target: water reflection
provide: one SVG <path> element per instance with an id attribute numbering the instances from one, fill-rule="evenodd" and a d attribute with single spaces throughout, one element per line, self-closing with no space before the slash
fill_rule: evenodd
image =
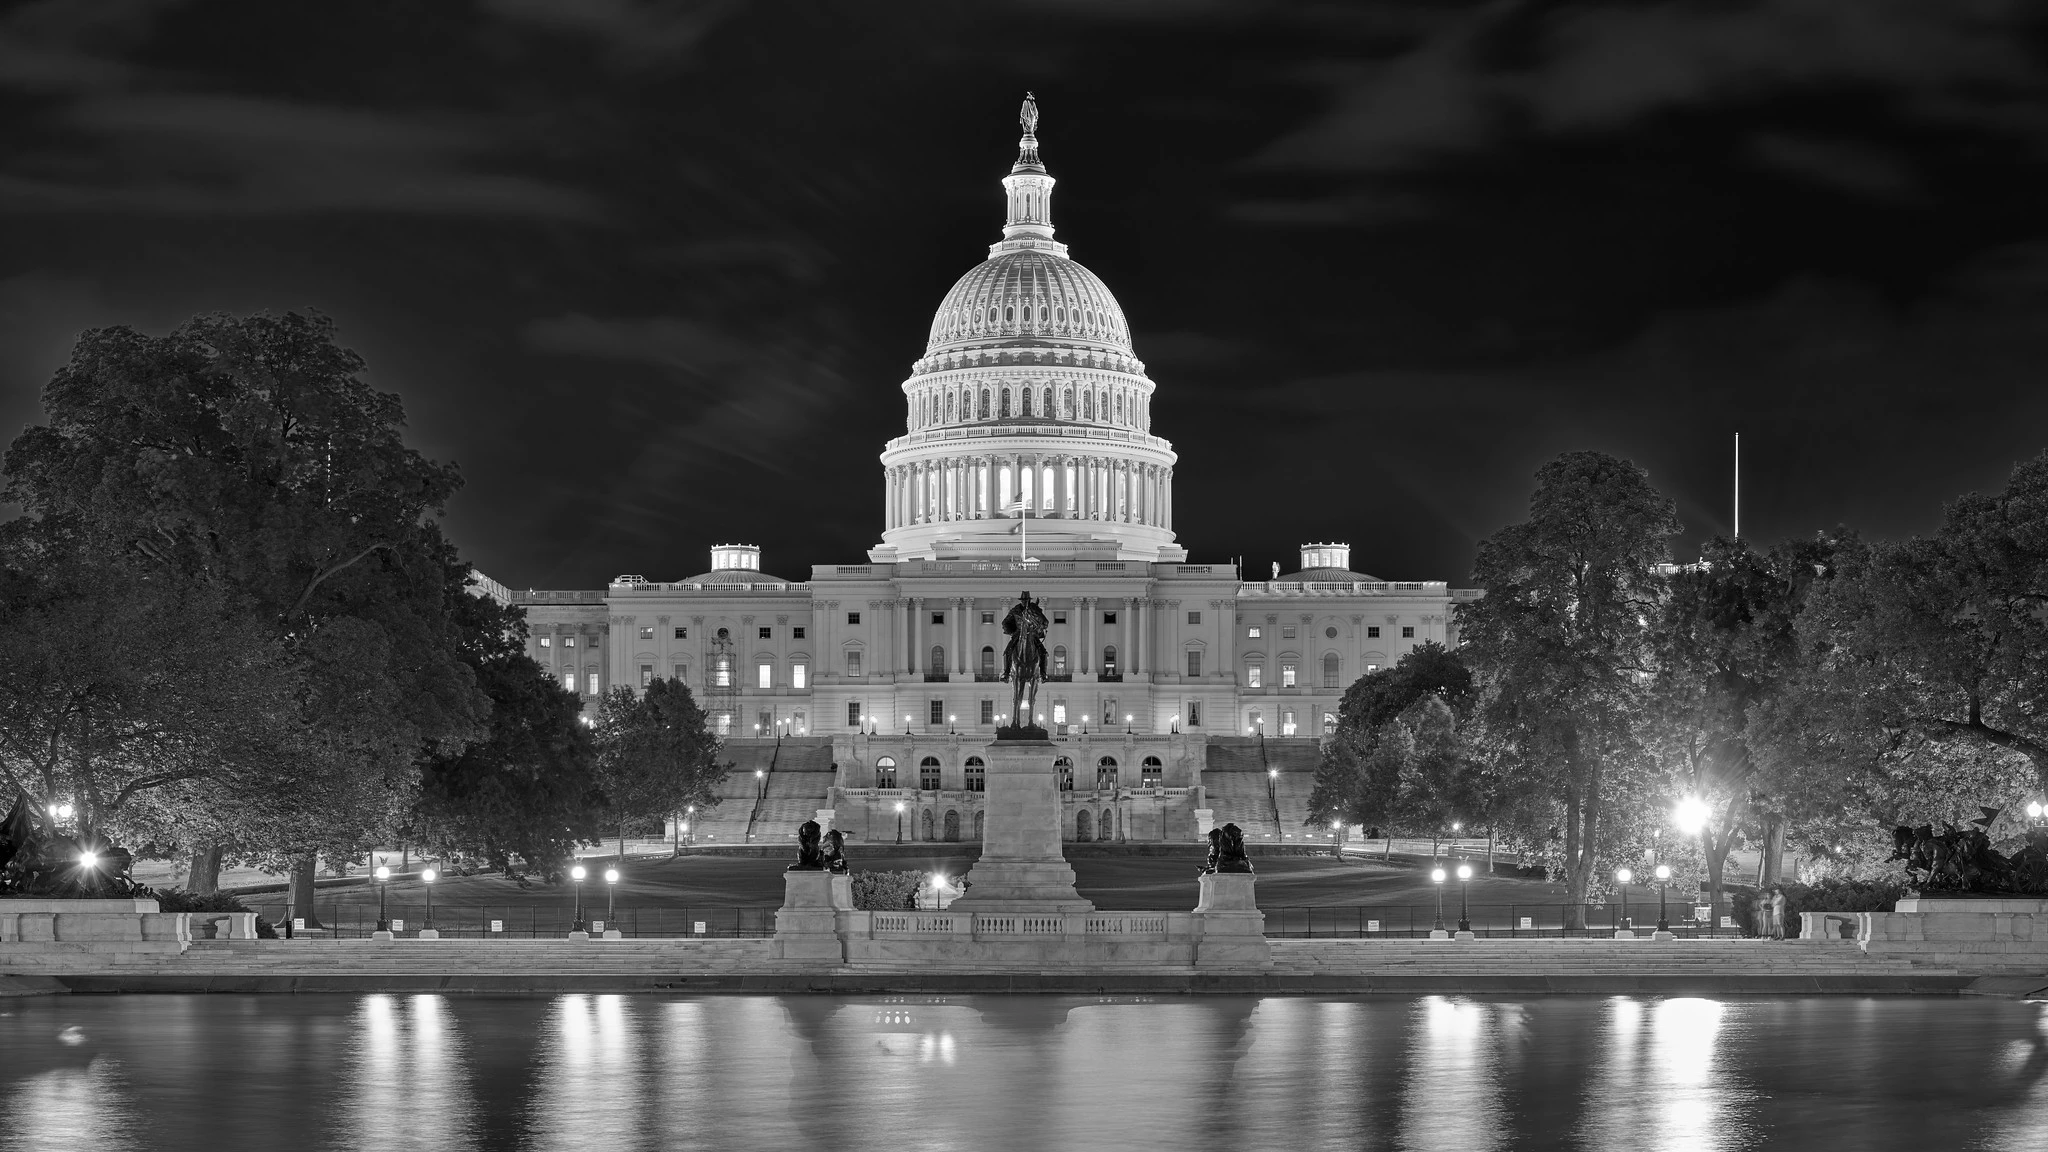
<path id="1" fill-rule="evenodd" d="M 2048 1148 L 2048 1006 L 1975 999 L 1425 998 L 733 997 L 572 995 L 548 998 L 407 996 L 75 998 L 0 1002 L 0 1149 L 290 1147 L 296 1152 L 324 1149 L 636 1149 L 830 1146 L 850 1150 L 1113 1148 L 1460 1149 L 1548 1147 L 1714 1150 L 1774 1144 L 1869 1148 Z"/>

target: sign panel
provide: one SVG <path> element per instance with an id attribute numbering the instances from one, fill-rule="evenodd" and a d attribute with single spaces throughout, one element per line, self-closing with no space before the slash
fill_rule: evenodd
<path id="1" fill-rule="evenodd" d="M 392 919 L 390 922 L 392 932 L 404 931 L 406 922 L 402 919 Z"/>
<path id="2" fill-rule="evenodd" d="M 1381 921 L 1377 919 L 1367 920 L 1367 932 L 1377 932 L 1381 931 Z"/>
<path id="3" fill-rule="evenodd" d="M 1519 927 L 1522 929 L 1533 929 L 1533 917 L 1524 916 L 1519 918 Z"/>
<path id="4" fill-rule="evenodd" d="M 706 922 L 698 921 L 693 923 L 695 934 L 701 935 L 706 933 L 707 929 Z"/>
<path id="5" fill-rule="evenodd" d="M 497 933 L 503 931 L 503 920 L 494 919 L 490 921 L 490 932 Z"/>

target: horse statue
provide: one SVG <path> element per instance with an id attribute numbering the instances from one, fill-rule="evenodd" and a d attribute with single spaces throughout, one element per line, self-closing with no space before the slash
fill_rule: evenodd
<path id="1" fill-rule="evenodd" d="M 133 854 L 94 832 L 71 837 L 43 833 L 35 823 L 29 798 L 20 794 L 0 826 L 0 895 L 61 898 L 149 898 L 155 893 L 132 878 Z"/>
<path id="2" fill-rule="evenodd" d="M 1205 866 L 1202 874 L 1227 873 L 1251 873 L 1253 868 L 1244 850 L 1242 830 L 1235 823 L 1227 823 L 1219 828 L 1213 828 L 1208 834 L 1211 847 Z"/>
<path id="3" fill-rule="evenodd" d="M 1003 630 L 1011 638 L 1005 648 L 1003 679 L 1013 684 L 1013 702 L 1008 729 L 1021 732 L 1030 731 L 1043 732 L 1033 720 L 1037 691 L 1047 678 L 1047 648 L 1044 641 L 1049 625 L 1041 605 L 1025 590 L 1001 622 Z"/>

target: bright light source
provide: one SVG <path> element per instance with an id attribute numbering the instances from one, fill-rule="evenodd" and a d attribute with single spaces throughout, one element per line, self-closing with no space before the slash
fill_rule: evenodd
<path id="1" fill-rule="evenodd" d="M 1440 867 L 1434 869 L 1431 874 L 1431 878 L 1433 882 L 1440 884 L 1444 882 L 1446 878 L 1446 873 L 1444 869 Z"/>
<path id="2" fill-rule="evenodd" d="M 435 869 L 430 868 L 422 870 L 421 877 L 422 881 L 430 884 L 436 880 L 438 874 Z"/>
<path id="3" fill-rule="evenodd" d="M 1669 865 L 1663 864 L 1658 864 L 1654 870 L 1656 879 L 1660 881 L 1667 881 L 1671 875 L 1671 869 Z"/>
<path id="4" fill-rule="evenodd" d="M 1462 822 L 1453 822 L 1453 829 L 1454 833 L 1458 832 L 1462 830 Z"/>
<path id="5" fill-rule="evenodd" d="M 605 880 L 609 883 L 616 883 L 620 877 L 619 871 L 615 868 L 608 868 L 604 874 Z"/>
<path id="6" fill-rule="evenodd" d="M 1696 835 L 1707 825 L 1710 815 L 1707 806 L 1695 796 L 1689 795 L 1679 801 L 1674 810 L 1673 817 L 1675 825 L 1681 833 L 1688 836 Z"/>
<path id="7" fill-rule="evenodd" d="M 587 871 L 584 866 L 579 864 L 571 868 L 571 878 L 575 881 L 583 881 L 587 876 Z"/>
<path id="8" fill-rule="evenodd" d="M 2038 819 L 2043 815 L 2044 807 L 2042 803 L 2038 801 L 2030 801 L 2026 808 L 2029 818 Z"/>
<path id="9" fill-rule="evenodd" d="M 1633 874 L 1631 870 L 1627 868 L 1621 868 L 1616 871 L 1615 876 L 1616 880 L 1619 884 L 1626 885 L 1632 882 L 1633 878 Z"/>
<path id="10" fill-rule="evenodd" d="M 679 832 L 687 833 L 689 829 L 689 822 L 682 822 L 679 826 Z"/>
<path id="11" fill-rule="evenodd" d="M 74 806 L 67 802 L 60 802 L 50 807 L 50 812 L 55 818 L 60 820 L 69 819 L 75 812 Z"/>
<path id="12" fill-rule="evenodd" d="M 95 868 L 97 864 L 97 854 L 91 851 L 83 851 L 79 857 L 79 864 L 82 868 L 89 869 Z"/>
<path id="13" fill-rule="evenodd" d="M 378 866 L 374 871 L 374 876 L 377 881 L 384 882 L 389 880 L 391 873 L 389 866 Z"/>
<path id="14" fill-rule="evenodd" d="M 1462 881 L 1468 881 L 1472 875 L 1472 867 L 1468 864 L 1460 864 L 1457 868 L 1457 876 Z"/>
<path id="15" fill-rule="evenodd" d="M 1278 774 L 1278 769 L 1269 769 L 1269 776 L 1273 778 L 1277 778 Z"/>
<path id="16" fill-rule="evenodd" d="M 763 777 L 765 774 L 763 770 L 757 769 L 755 772 L 757 779 Z"/>

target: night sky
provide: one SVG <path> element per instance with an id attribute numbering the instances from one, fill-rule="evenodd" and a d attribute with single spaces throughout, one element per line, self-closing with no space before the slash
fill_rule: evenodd
<path id="1" fill-rule="evenodd" d="M 1356 568 L 1389 579 L 1467 579 L 1475 541 L 1524 513 L 1533 469 L 1560 451 L 1595 447 L 1637 460 L 1681 506 L 1680 558 L 1730 526 L 1730 436 L 1744 432 L 1744 535 L 1764 542 L 1846 523 L 1876 537 L 1926 531 L 1956 493 L 1992 487 L 2048 440 L 2048 30 L 2021 0 L 1732 0 L 1710 3 L 1207 3 L 1194 0 L 670 4 L 621 0 L 335 3 L 42 0 L 0 13 L 0 428 L 34 422 L 39 391 L 82 328 L 120 323 L 161 331 L 198 312 L 317 309 L 335 317 L 381 388 L 403 395 L 415 445 L 465 473 L 447 524 L 473 562 L 513 587 L 590 588 L 621 572 L 673 580 L 704 570 L 712 542 L 760 543 L 768 572 L 802 579 L 812 563 L 859 562 L 881 532 L 880 447 L 904 426 L 899 389 L 945 290 L 997 240 L 1022 93 L 1036 91 L 1059 238 L 1118 295 L 1157 388 L 1154 428 L 1177 448 L 1176 530 L 1195 560 L 1293 565 L 1301 541 L 1349 540 Z"/>

